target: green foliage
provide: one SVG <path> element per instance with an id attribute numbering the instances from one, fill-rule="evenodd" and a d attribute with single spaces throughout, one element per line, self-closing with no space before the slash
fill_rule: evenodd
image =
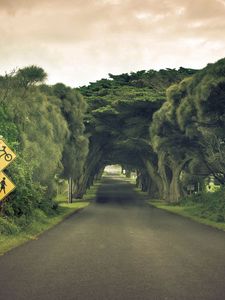
<path id="1" fill-rule="evenodd" d="M 61 161 L 64 144 L 69 133 L 67 123 L 62 115 L 59 107 L 53 102 L 51 98 L 37 92 L 31 94 L 29 100 L 33 102 L 27 109 L 28 117 L 25 122 L 26 125 L 21 129 L 21 141 L 23 149 L 23 156 L 25 160 L 30 162 L 30 164 L 33 169 L 33 178 L 36 182 L 40 182 L 44 186 L 48 187 L 49 198 L 54 194 L 54 180 L 55 174 L 62 172 L 62 166 Z"/>
<path id="2" fill-rule="evenodd" d="M 5 215 L 10 216 L 14 216 L 19 217 L 23 215 L 26 216 L 32 215 L 33 209 L 40 206 L 44 197 L 44 188 L 37 183 L 33 181 L 32 176 L 32 169 L 30 166 L 29 162 L 27 162 L 18 154 L 17 158 L 13 164 L 6 170 L 15 183 L 17 187 L 15 191 L 9 196 L 7 201 L 4 201 L 3 211 Z"/>
<path id="3" fill-rule="evenodd" d="M 13 221 L 2 217 L 0 217 L 0 234 L 9 235 L 17 234 L 19 231 L 19 229 Z"/>
<path id="4" fill-rule="evenodd" d="M 154 150 L 160 158 L 159 163 L 163 175 L 169 183 L 166 188 L 171 184 L 170 191 L 173 195 L 170 194 L 171 199 L 178 199 L 185 190 L 185 186 L 180 190 L 180 186 L 186 182 L 180 180 L 181 170 L 186 171 L 188 168 L 191 175 L 207 176 L 211 173 L 221 184 L 225 184 L 225 167 L 224 163 L 225 155 L 225 96 L 224 92 L 225 88 L 225 80 L 224 76 L 225 70 L 225 58 L 214 64 L 209 65 L 195 74 L 168 88 L 166 102 L 157 110 L 153 116 L 153 121 L 150 126 L 151 139 L 152 145 Z M 162 168 L 166 165 L 171 170 L 173 177 L 172 181 L 168 178 Z M 198 162 L 199 169 L 187 166 L 193 161 Z"/>
<path id="5" fill-rule="evenodd" d="M 70 177 L 76 181 L 81 175 L 83 170 L 83 166 L 88 152 L 88 141 L 84 133 L 84 114 L 86 110 L 86 103 L 81 95 L 77 90 L 67 87 L 61 83 L 57 83 L 53 88 L 53 94 L 61 99 L 61 113 L 65 119 L 68 125 L 69 133 L 66 140 L 63 144 L 62 162 L 63 168 L 63 176 L 68 179 Z M 60 142 L 62 141 L 60 138 Z"/>
<path id="6" fill-rule="evenodd" d="M 146 71 L 143 70 L 135 73 L 117 75 L 109 74 L 110 79 L 103 79 L 84 87 L 79 88 L 88 103 L 88 111 L 85 119 L 86 131 L 89 135 L 90 149 L 85 170 L 86 173 L 89 172 L 88 177 L 93 177 L 102 165 L 119 163 L 128 166 L 132 169 L 137 169 L 146 174 L 145 166 L 143 160 L 153 161 L 155 165 L 157 162 L 157 156 L 152 150 L 152 146 L 149 140 L 149 125 L 152 121 L 153 115 L 162 105 L 166 99 L 166 90 L 171 84 L 176 83 L 188 76 L 193 75 L 197 71 L 189 69 L 180 68 L 179 70 L 171 69 L 156 71 L 152 70 Z M 89 161 L 93 161 L 93 156 L 98 158 L 92 168 Z M 157 172 L 155 169 L 155 176 Z"/>
<path id="7" fill-rule="evenodd" d="M 213 193 L 207 192 L 203 193 L 185 197 L 181 200 L 181 205 L 190 206 L 198 204 L 197 205 L 195 211 L 195 215 L 204 218 L 206 218 L 213 221 L 220 222 L 225 222 L 225 189 L 223 188 Z"/>
<path id="8" fill-rule="evenodd" d="M 30 85 L 31 85 L 43 82 L 47 77 L 47 75 L 43 69 L 34 65 L 33 65 L 20 69 L 19 69 L 16 74 L 16 79 L 18 80 L 19 84 L 26 88 Z"/>
<path id="9" fill-rule="evenodd" d="M 91 137 L 90 141 L 97 142 L 105 148 L 104 159 L 108 164 L 111 156 L 114 161 L 117 154 L 117 160 L 121 161 L 121 152 L 118 147 L 123 145 L 122 141 L 129 139 L 137 138 L 149 140 L 148 124 L 151 120 L 153 114 L 162 104 L 165 100 L 165 87 L 167 83 L 160 87 L 155 83 L 150 89 L 147 83 L 141 86 L 133 81 L 142 80 L 145 75 L 145 70 L 137 73 L 117 75 L 110 74 L 110 80 L 101 80 L 91 84 L 87 87 L 82 87 L 80 90 L 86 98 L 88 105 L 88 113 L 86 119 L 86 128 Z M 132 152 L 137 154 L 136 149 L 123 147 L 123 150 L 128 154 L 124 157 L 132 156 Z M 154 80 L 149 77 L 149 81 Z"/>
<path id="10" fill-rule="evenodd" d="M 72 176 L 75 178 L 81 174 L 83 165 L 87 151 L 87 139 L 84 134 L 83 118 L 86 107 L 85 102 L 80 94 L 75 90 L 60 84 L 53 86 L 39 85 L 45 80 L 47 76 L 44 70 L 36 66 L 30 66 L 0 77 L 0 127 L 1 133 L 9 144 L 17 154 L 17 158 L 6 171 L 15 183 L 17 187 L 15 191 L 3 202 L 2 213 L 4 216 L 15 218 L 20 226 L 27 224 L 34 218 L 34 212 L 40 210 L 49 215 L 54 214 L 57 209 L 57 204 L 52 200 L 56 192 L 56 178 L 58 178 L 67 172 L 69 167 Z"/>
<path id="11" fill-rule="evenodd" d="M 196 70 L 192 69 L 190 69 L 180 68 L 179 70 L 166 68 L 168 69 L 162 69 L 158 71 L 152 70 L 146 71 L 144 70 L 136 72 L 131 72 L 130 74 L 124 73 L 126 74 L 117 75 L 109 74 L 110 78 L 112 78 L 117 84 L 121 85 L 125 85 L 134 86 L 140 88 L 147 87 L 154 90 L 164 90 L 172 84 L 181 81 L 183 78 L 188 77 L 196 73 Z"/>
<path id="12" fill-rule="evenodd" d="M 8 116 L 7 111 L 5 108 L 0 106 L 0 132 L 3 137 L 8 141 L 16 141 L 16 140 L 18 136 L 18 129 L 16 125 L 10 121 Z"/>
<path id="13" fill-rule="evenodd" d="M 167 195 L 172 199 L 179 199 L 178 189 L 194 179 L 193 174 L 197 178 L 203 174 L 213 174 L 221 183 L 225 183 L 224 154 L 225 156 L 225 95 L 225 58 L 199 71 L 182 68 L 178 70 L 173 69 L 141 71 L 117 75 L 109 74 L 110 79 L 103 79 L 77 90 L 60 83 L 50 86 L 43 83 L 47 76 L 42 67 L 30 66 L 0 77 L 0 129 L 7 141 L 18 153 L 18 160 L 7 170 L 17 185 L 17 189 L 4 204 L 3 211 L 5 215 L 18 217 L 25 224 L 34 211 L 41 210 L 48 214 L 54 213 L 57 207 L 52 200 L 56 192 L 57 181 L 61 176 L 65 179 L 72 178 L 77 188 L 84 191 L 92 183 L 94 178 L 106 164 L 120 163 L 128 169 L 138 169 L 146 189 L 150 188 L 147 183 L 152 182 L 153 189 L 167 189 Z M 185 175 L 182 182 L 180 174 L 182 170 Z"/>

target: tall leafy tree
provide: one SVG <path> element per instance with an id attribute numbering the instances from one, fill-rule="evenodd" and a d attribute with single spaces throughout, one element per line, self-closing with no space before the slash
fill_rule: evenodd
<path id="1" fill-rule="evenodd" d="M 72 179 L 75 185 L 74 186 L 75 192 L 79 185 L 79 180 L 82 175 L 84 165 L 88 150 L 88 142 L 87 138 L 84 134 L 84 114 L 86 110 L 86 104 L 82 96 L 77 90 L 67 87 L 61 83 L 57 83 L 53 88 L 54 95 L 56 95 L 61 101 L 60 105 L 62 114 L 67 122 L 69 130 L 69 134 L 64 146 L 63 153 L 62 161 L 63 167 L 63 176 L 68 179 Z"/>
<path id="2" fill-rule="evenodd" d="M 166 88 L 173 82 L 177 82 L 189 74 L 195 73 L 195 70 L 187 69 L 180 69 L 179 71 L 168 69 L 169 70 L 152 71 L 141 71 L 134 73 L 117 75 L 109 74 L 110 80 L 103 79 L 80 89 L 88 104 L 88 110 L 86 118 L 87 132 L 90 136 L 89 140 L 90 146 L 85 170 L 86 178 L 93 178 L 102 165 L 109 164 L 116 161 L 130 169 L 135 169 L 142 174 L 142 178 L 145 182 L 145 188 L 155 196 L 159 196 L 162 184 L 161 179 L 157 171 L 157 154 L 153 151 L 149 136 L 149 124 L 151 123 L 153 113 L 158 110 L 166 99 Z M 89 184 L 87 179 L 82 182 L 83 192 Z M 147 148 L 148 151 L 141 150 L 140 145 Z"/>

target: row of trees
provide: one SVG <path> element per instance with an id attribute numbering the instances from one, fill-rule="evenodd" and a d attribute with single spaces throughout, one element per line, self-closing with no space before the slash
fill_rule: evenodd
<path id="1" fill-rule="evenodd" d="M 178 201 L 185 192 L 182 185 L 182 178 L 186 186 L 189 182 L 195 185 L 197 180 L 199 182 L 211 174 L 223 185 L 225 184 L 225 166 L 224 162 L 225 148 L 225 59 L 219 61 L 215 64 L 211 64 L 191 77 L 184 79 L 181 83 L 171 86 L 167 91 L 167 100 L 155 114 L 150 127 L 151 137 L 151 144 L 158 157 L 158 173 L 160 177 L 162 188 L 162 197 L 171 201 Z"/>
<path id="2" fill-rule="evenodd" d="M 11 195 L 8 200 L 3 202 L 3 209 L 5 214 L 18 216 L 23 215 L 31 215 L 34 208 L 40 208 L 50 213 L 55 206 L 52 200 L 56 193 L 57 182 L 60 178 L 76 180 L 82 172 L 83 166 L 88 150 L 88 140 L 84 133 L 84 128 L 83 119 L 86 108 L 86 104 L 79 92 L 62 84 L 57 84 L 53 86 L 48 86 L 43 83 L 47 76 L 43 69 L 35 66 L 30 66 L 13 72 L 0 77 L 0 131 L 6 140 L 16 151 L 17 155 L 17 159 L 7 170 L 10 174 L 10 176 L 17 185 L 17 189 Z"/>
<path id="3" fill-rule="evenodd" d="M 136 170 L 138 175 L 137 185 L 147 192 L 153 197 L 162 198 L 168 201 L 178 201 L 186 193 L 188 185 L 203 187 L 203 182 L 211 173 L 221 184 L 225 184 L 225 167 L 224 163 L 225 149 L 225 93 L 225 60 L 223 59 L 214 64 L 210 64 L 201 71 L 181 68 L 177 70 L 171 69 L 156 71 L 141 71 L 136 73 L 117 75 L 110 74 L 110 79 L 103 79 L 80 89 L 88 104 L 88 112 L 86 116 L 86 129 L 90 137 L 90 148 L 83 176 L 84 180 L 79 183 L 82 187 L 79 193 L 80 196 L 107 164 L 119 163 L 128 170 Z"/>
<path id="4" fill-rule="evenodd" d="M 106 165 L 119 163 L 129 173 L 132 169 L 137 171 L 137 185 L 154 197 L 161 198 L 170 201 L 178 201 L 186 193 L 188 185 L 199 185 L 211 173 L 223 186 L 225 182 L 225 93 L 225 58 L 199 71 L 185 68 L 160 70 L 140 71 L 135 73 L 116 75 L 109 74 L 110 78 L 101 80 L 76 90 L 59 83 L 52 86 L 43 83 L 47 76 L 43 69 L 33 66 L 17 70 L 0 78 L 0 132 L 11 146 L 16 150 L 18 158 L 7 170 L 17 185 L 17 189 L 4 204 L 4 213 L 17 216 L 31 214 L 34 208 L 40 208 L 50 213 L 55 205 L 52 201 L 59 179 L 66 179 L 73 183 L 73 196 L 80 199 L 96 178 L 100 177 Z"/>
<path id="5" fill-rule="evenodd" d="M 143 71 L 129 74 L 115 75 L 110 74 L 110 79 L 105 79 L 98 81 L 80 89 L 88 104 L 88 111 L 86 117 L 86 129 L 90 137 L 90 147 L 87 162 L 87 166 L 84 170 L 84 176 L 87 180 L 80 183 L 83 189 L 79 195 L 93 182 L 94 178 L 100 174 L 105 165 L 109 164 L 118 163 L 128 170 L 135 169 L 139 175 L 138 177 L 139 185 L 146 189 L 153 195 L 159 192 L 160 188 L 157 179 L 160 176 L 157 171 L 157 154 L 151 145 L 149 129 L 154 113 L 160 109 L 166 100 L 166 90 L 170 85 L 173 77 L 173 82 L 178 82 L 183 78 L 195 73 L 195 70 L 181 68 L 177 70 L 170 69 L 157 71 Z"/>

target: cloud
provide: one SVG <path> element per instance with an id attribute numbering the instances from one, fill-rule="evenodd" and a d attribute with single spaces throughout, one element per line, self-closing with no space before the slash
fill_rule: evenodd
<path id="1" fill-rule="evenodd" d="M 50 82 L 65 80 L 67 84 L 83 84 L 114 72 L 118 73 L 142 69 L 166 67 L 175 67 L 182 65 L 201 67 L 208 62 L 225 56 L 225 40 L 224 36 L 225 18 L 225 7 L 224 0 L 165 0 L 107 0 L 28 0 L 0 0 L 0 14 L 1 22 L 0 33 L 1 37 L 0 44 L 0 72 L 17 65 L 22 66 L 35 63 L 45 67 L 49 73 Z"/>

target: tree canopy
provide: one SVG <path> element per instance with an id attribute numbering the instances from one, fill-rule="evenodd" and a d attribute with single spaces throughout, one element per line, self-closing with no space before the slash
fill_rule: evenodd
<path id="1" fill-rule="evenodd" d="M 225 184 L 225 79 L 225 58 L 214 64 L 210 64 L 201 70 L 185 69 L 146 70 L 118 75 L 109 74 L 109 79 L 103 79 L 77 89 L 58 83 L 52 86 L 44 83 L 47 75 L 42 68 L 33 65 L 12 72 L 0 77 L 0 125 L 1 133 L 18 154 L 18 159 L 8 170 L 13 176 L 18 188 L 4 204 L 5 214 L 25 215 L 31 213 L 32 209 L 37 207 L 50 212 L 54 205 L 52 200 L 56 192 L 58 180 L 72 180 L 74 197 L 82 197 L 87 189 L 102 172 L 105 166 L 111 164 L 120 164 L 128 173 L 132 170 L 137 172 L 137 185 L 154 197 L 161 198 L 170 201 L 179 201 L 187 192 L 188 183 L 195 185 L 204 181 L 209 175 L 213 175 L 221 185 Z"/>

